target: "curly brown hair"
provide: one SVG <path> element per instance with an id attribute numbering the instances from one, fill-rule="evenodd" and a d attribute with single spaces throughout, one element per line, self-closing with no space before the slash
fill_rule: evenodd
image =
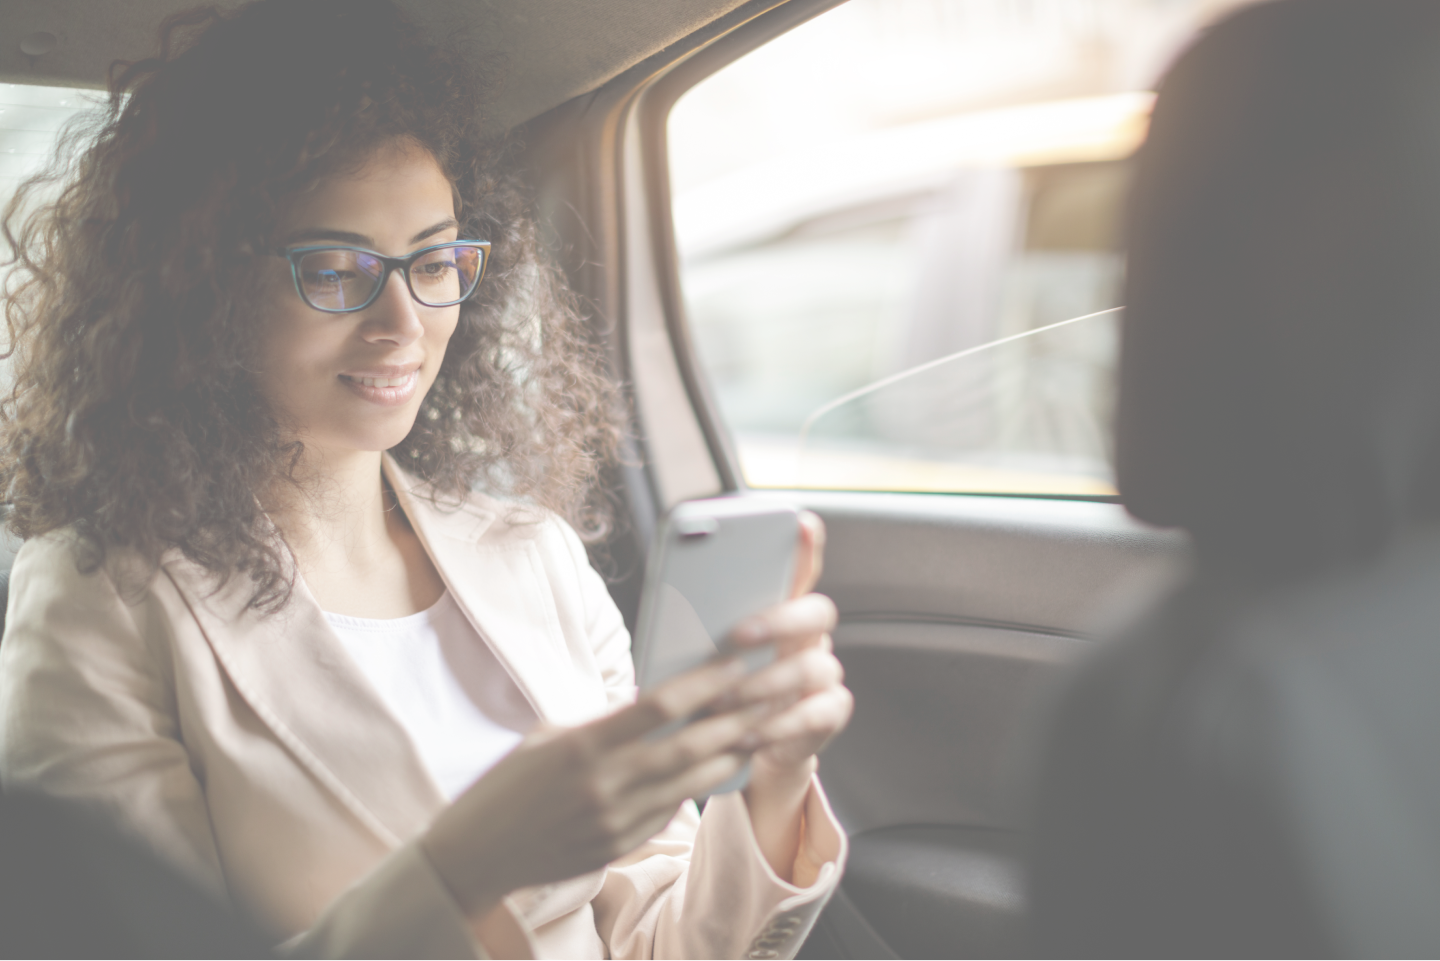
<path id="1" fill-rule="evenodd" d="M 454 187 L 461 236 L 489 239 L 493 253 L 484 283 L 463 308 L 442 366 L 408 437 L 391 453 L 441 497 L 456 499 L 475 487 L 540 504 L 566 517 L 592 543 L 606 534 L 614 511 L 597 478 L 619 446 L 616 392 L 569 291 L 543 251 L 529 198 L 506 140 L 485 135 L 482 113 L 487 82 L 459 57 L 423 41 L 418 29 L 386 0 L 259 0 L 231 12 L 201 8 L 164 21 L 157 57 L 112 68 L 108 107 L 87 126 L 70 129 L 50 170 L 27 183 L 4 212 L 4 236 L 15 253 L 6 293 L 14 388 L 0 402 L 0 471 L 14 532 L 26 538 L 69 526 L 79 534 L 82 567 L 94 569 L 114 547 L 131 549 L 153 569 L 164 552 L 175 548 L 222 579 L 243 572 L 256 582 L 251 606 L 271 610 L 286 603 L 294 575 L 287 549 L 270 538 L 257 495 L 294 476 L 300 446 L 284 437 L 256 382 L 255 280 L 287 201 L 398 139 L 418 142 L 433 154 Z M 59 189 L 57 200 L 38 203 L 46 189 Z"/>

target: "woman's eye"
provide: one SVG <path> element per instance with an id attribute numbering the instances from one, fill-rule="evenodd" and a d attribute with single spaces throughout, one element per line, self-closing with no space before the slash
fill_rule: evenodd
<path id="1" fill-rule="evenodd" d="M 322 287 L 342 285 L 353 280 L 355 275 L 349 271 L 329 270 L 307 272 L 302 276 L 307 287 Z"/>
<path id="2" fill-rule="evenodd" d="M 417 264 L 412 271 L 412 275 L 419 279 L 427 281 L 435 281 L 444 279 L 453 268 L 453 264 L 446 262 L 429 262 L 431 263 Z"/>

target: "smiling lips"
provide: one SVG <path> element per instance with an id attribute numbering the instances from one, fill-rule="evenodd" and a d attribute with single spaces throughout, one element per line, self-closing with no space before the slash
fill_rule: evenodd
<path id="1" fill-rule="evenodd" d="M 418 366 L 405 371 L 403 368 L 340 374 L 338 379 L 355 394 L 368 401 L 387 406 L 404 404 L 412 398 L 418 384 Z"/>

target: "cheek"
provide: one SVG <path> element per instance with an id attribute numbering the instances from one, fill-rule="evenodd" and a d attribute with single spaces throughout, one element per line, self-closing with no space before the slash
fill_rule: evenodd
<path id="1" fill-rule="evenodd" d="M 432 324 L 427 321 L 425 339 L 427 356 L 433 358 L 433 363 L 427 364 L 431 371 L 432 382 L 447 351 L 450 342 L 458 326 L 460 313 L 458 307 L 446 308 L 442 316 L 436 318 Z"/>
<path id="2" fill-rule="evenodd" d="M 271 299 L 260 327 L 260 354 L 262 366 L 259 379 L 263 393 L 274 408 L 298 415 L 303 414 L 304 398 L 319 386 L 317 379 L 329 380 L 325 375 L 341 345 L 333 343 L 335 331 L 330 325 L 317 325 L 303 305 L 292 305 L 281 299 Z"/>

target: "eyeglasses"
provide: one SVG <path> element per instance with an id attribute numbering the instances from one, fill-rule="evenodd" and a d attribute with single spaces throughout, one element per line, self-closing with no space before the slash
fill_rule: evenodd
<path id="1" fill-rule="evenodd" d="M 358 311 L 373 303 L 385 286 L 392 271 L 401 270 L 413 298 L 423 306 L 444 307 L 462 302 L 474 292 L 483 276 L 490 249 L 490 242 L 462 240 L 427 247 L 403 257 L 389 257 L 363 248 L 343 246 L 310 246 L 277 250 L 275 254 L 289 260 L 297 291 L 304 302 L 316 310 L 335 313 Z"/>

